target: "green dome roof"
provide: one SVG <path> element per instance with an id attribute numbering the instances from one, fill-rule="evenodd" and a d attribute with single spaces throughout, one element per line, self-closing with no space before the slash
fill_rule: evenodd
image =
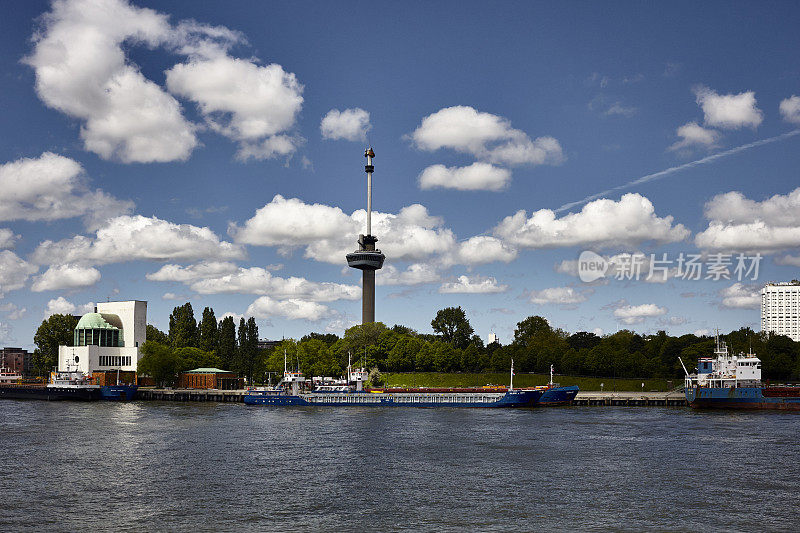
<path id="1" fill-rule="evenodd" d="M 103 314 L 92 312 L 93 313 L 88 313 L 82 316 L 75 329 L 122 329 L 119 327 L 114 325 L 110 322 L 116 323 L 121 325 L 121 321 L 117 315 L 109 314 Z"/>

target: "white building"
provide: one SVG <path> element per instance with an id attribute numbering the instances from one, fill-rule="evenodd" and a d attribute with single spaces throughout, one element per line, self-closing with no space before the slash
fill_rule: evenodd
<path id="1" fill-rule="evenodd" d="M 794 281 L 792 282 L 768 283 L 761 291 L 761 331 L 789 336 L 793 341 L 800 341 L 800 282 Z"/>
<path id="2" fill-rule="evenodd" d="M 146 321 L 147 301 L 125 301 L 98 303 L 94 312 L 83 315 L 75 328 L 73 346 L 59 346 L 58 370 L 62 371 L 77 370 L 89 375 L 94 371 L 106 370 L 137 371 L 140 354 L 139 349 L 146 339 Z"/>

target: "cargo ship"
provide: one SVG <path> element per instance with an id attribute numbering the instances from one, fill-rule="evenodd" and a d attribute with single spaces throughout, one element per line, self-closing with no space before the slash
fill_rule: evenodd
<path id="1" fill-rule="evenodd" d="M 91 379 L 100 386 L 101 399 L 113 401 L 131 401 L 136 399 L 138 388 L 131 377 L 132 372 L 125 372 L 124 379 L 121 379 L 121 372 L 118 368 L 115 373 L 107 371 L 94 372 Z"/>
<path id="2" fill-rule="evenodd" d="M 553 365 L 550 366 L 550 381 L 547 385 L 535 388 L 543 393 L 538 401 L 537 406 L 557 406 L 570 405 L 577 395 L 579 391 L 578 385 L 568 386 L 561 386 L 553 381 L 554 369 Z"/>
<path id="3" fill-rule="evenodd" d="M 509 388 L 492 386 L 486 387 L 447 389 L 429 388 L 404 389 L 399 388 L 363 389 L 369 375 L 364 368 L 348 368 L 346 381 L 342 383 L 320 384 L 309 389 L 307 381 L 302 372 L 284 370 L 284 377 L 276 387 L 249 388 L 243 400 L 246 405 L 297 406 L 359 406 L 432 408 L 437 407 L 496 408 L 534 407 L 544 392 L 537 389 L 513 389 L 513 361 L 511 374 L 511 382 Z"/>
<path id="4" fill-rule="evenodd" d="M 92 401 L 101 399 L 101 388 L 87 380 L 81 372 L 52 372 L 49 383 L 26 383 L 19 380 L 0 383 L 0 399 L 33 399 L 54 401 L 66 400 Z"/>
<path id="5" fill-rule="evenodd" d="M 685 394 L 688 404 L 695 408 L 764 409 L 787 410 L 800 410 L 800 387 L 792 386 L 769 386 L 762 383 L 761 379 L 762 371 L 760 359 L 753 353 L 730 355 L 726 343 L 717 336 L 714 357 L 699 358 L 696 373 L 690 374 L 681 360 L 686 375 L 685 382 Z"/>

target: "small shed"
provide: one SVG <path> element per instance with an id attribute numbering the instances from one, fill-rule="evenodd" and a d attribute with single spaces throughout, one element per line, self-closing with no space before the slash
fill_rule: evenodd
<path id="1" fill-rule="evenodd" d="M 179 388 L 233 390 L 243 388 L 243 379 L 238 377 L 236 373 L 216 368 L 199 368 L 184 372 L 180 375 Z"/>

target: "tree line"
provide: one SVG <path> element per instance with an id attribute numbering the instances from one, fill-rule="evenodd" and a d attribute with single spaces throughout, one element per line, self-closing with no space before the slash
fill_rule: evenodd
<path id="1" fill-rule="evenodd" d="M 218 322 L 212 307 L 205 307 L 200 322 L 196 321 L 191 303 L 187 303 L 183 305 L 175 307 L 169 317 L 169 328 L 166 334 L 152 325 L 147 325 L 147 340 L 142 347 L 142 354 L 138 368 L 139 373 L 151 376 L 160 385 L 173 385 L 177 380 L 181 372 L 198 368 L 217 368 L 234 372 L 252 382 L 254 376 L 259 370 L 259 361 L 263 354 L 258 351 L 258 328 L 254 318 L 240 318 L 237 330 L 233 316 L 227 316 Z"/>
<path id="2" fill-rule="evenodd" d="M 553 327 L 542 316 L 530 316 L 517 323 L 512 341 L 506 345 L 494 342 L 487 345 L 475 334 L 463 309 L 455 306 L 439 310 L 431 322 L 433 334 L 420 333 L 402 325 L 387 326 L 379 322 L 350 327 L 341 337 L 331 333 L 309 333 L 298 340 L 285 339 L 272 349 L 258 350 L 258 329 L 253 318 L 240 318 L 238 328 L 230 315 L 217 322 L 213 309 L 206 306 L 198 323 L 195 319 L 191 303 L 174 308 L 170 316 L 168 333 L 164 333 L 151 325 L 147 326 L 147 341 L 143 347 L 139 370 L 162 384 L 173 384 L 180 372 L 200 367 L 215 367 L 236 372 L 252 383 L 264 381 L 269 372 L 282 374 L 285 359 L 290 368 L 299 368 L 307 375 L 339 376 L 344 373 L 349 358 L 356 365 L 388 372 L 507 372 L 513 358 L 517 372 L 548 373 L 552 363 L 560 374 L 606 377 L 665 378 L 680 379 L 683 375 L 680 357 L 692 372 L 699 357 L 714 355 L 714 337 L 693 335 L 671 336 L 664 331 L 643 335 L 626 329 L 602 336 L 583 331 L 572 333 Z M 723 335 L 732 353 L 752 351 L 762 360 L 763 378 L 773 380 L 800 380 L 800 344 L 787 337 L 743 328 Z M 60 343 L 71 345 L 72 333 L 56 314 L 37 330 L 37 350 L 44 354 Z M 64 334 L 60 340 L 53 340 L 59 333 Z"/>

